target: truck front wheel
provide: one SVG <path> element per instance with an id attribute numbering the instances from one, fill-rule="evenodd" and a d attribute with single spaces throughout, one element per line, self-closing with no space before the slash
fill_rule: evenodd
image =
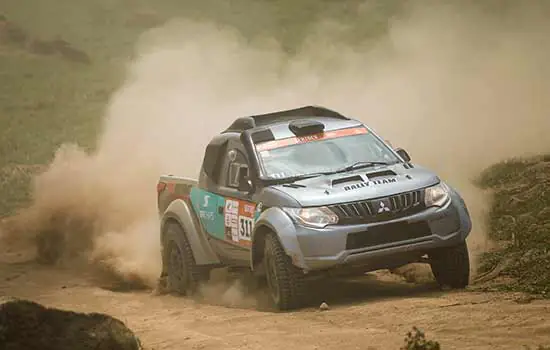
<path id="1" fill-rule="evenodd" d="M 304 301 L 305 283 L 303 273 L 293 265 L 290 258 L 285 252 L 275 234 L 271 233 L 266 235 L 264 255 L 267 283 L 271 299 L 275 307 L 280 310 L 288 310 L 300 307 Z"/>
<path id="2" fill-rule="evenodd" d="M 460 244 L 452 247 L 438 249 L 429 255 L 431 268 L 436 280 L 440 286 L 447 286 L 456 289 L 463 289 L 469 284 L 470 266 L 468 250 L 466 242 Z"/>

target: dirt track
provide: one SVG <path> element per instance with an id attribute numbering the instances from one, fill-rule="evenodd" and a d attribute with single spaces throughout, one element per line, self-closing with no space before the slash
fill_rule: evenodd
<path id="1" fill-rule="evenodd" d="M 147 349 L 398 349 L 402 344 L 405 333 L 415 325 L 426 331 L 428 338 L 438 340 L 444 349 L 521 349 L 523 345 L 550 344 L 550 302 L 538 300 L 522 304 L 515 294 L 467 292 L 440 292 L 430 284 L 415 285 L 399 281 L 394 275 L 382 274 L 377 277 L 365 277 L 364 281 L 346 281 L 324 286 L 324 295 L 332 309 L 322 312 L 313 307 L 287 314 L 256 311 L 254 307 L 234 308 L 201 303 L 188 299 L 171 296 L 157 296 L 149 292 L 116 293 L 96 287 L 85 274 L 77 273 L 67 268 L 49 268 L 35 264 L 16 254 L 6 253 L 4 247 L 0 260 L 0 297 L 12 296 L 32 299 L 47 305 L 82 311 L 96 311 L 105 312 L 121 319 L 141 337 Z"/>

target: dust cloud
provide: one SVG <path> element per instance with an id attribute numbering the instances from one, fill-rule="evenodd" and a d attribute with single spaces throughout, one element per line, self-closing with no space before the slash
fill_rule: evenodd
<path id="1" fill-rule="evenodd" d="M 33 205 L 20 213 L 20 221 L 28 232 L 37 232 L 49 224 L 62 231 L 67 241 L 86 246 L 86 257 L 93 262 L 102 261 L 123 276 L 138 275 L 149 285 L 154 284 L 160 272 L 159 239 L 155 186 L 159 175 L 168 173 L 196 177 L 202 160 L 203 150 L 209 139 L 227 126 L 235 117 L 312 104 L 327 106 L 364 121 L 396 146 L 407 148 L 416 162 L 434 170 L 463 194 L 474 219 L 474 230 L 469 242 L 475 254 L 488 245 L 484 232 L 484 212 L 488 206 L 487 197 L 472 185 L 471 181 L 482 168 L 500 159 L 546 151 L 550 145 L 545 133 L 550 125 L 550 68 L 550 24 L 537 9 L 519 5 L 513 16 L 487 14 L 469 7 L 456 5 L 422 6 L 414 2 L 403 14 L 390 20 L 388 34 L 380 39 L 352 46 L 337 38 L 353 35 L 353 24 L 324 20 L 313 24 L 299 51 L 292 55 L 285 53 L 276 39 L 264 37 L 245 38 L 235 30 L 216 23 L 178 19 L 144 33 L 136 47 L 137 58 L 129 67 L 125 84 L 112 96 L 95 153 L 87 154 L 74 145 L 63 146 L 47 171 L 36 178 Z M 365 2 L 356 8 L 367 17 L 370 9 Z M 52 217 L 63 217 L 52 224 Z M 61 219 L 65 226 L 56 226 Z"/>

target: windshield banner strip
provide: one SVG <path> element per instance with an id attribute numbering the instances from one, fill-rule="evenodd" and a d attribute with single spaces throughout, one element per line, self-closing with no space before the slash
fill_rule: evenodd
<path id="1" fill-rule="evenodd" d="M 354 128 L 350 128 L 342 129 L 331 131 L 315 134 L 299 137 L 294 137 L 260 143 L 255 145 L 258 152 L 299 144 L 329 139 L 347 136 L 357 135 L 361 134 L 365 134 L 369 131 L 364 127 L 356 127 Z"/>

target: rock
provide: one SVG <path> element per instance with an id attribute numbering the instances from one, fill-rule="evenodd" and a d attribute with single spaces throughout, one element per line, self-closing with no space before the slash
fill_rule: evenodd
<path id="1" fill-rule="evenodd" d="M 323 302 L 320 306 L 320 308 L 319 306 L 320 311 L 325 311 L 329 310 L 329 307 L 327 303 Z"/>
<path id="2" fill-rule="evenodd" d="M 0 343 L 3 349 L 78 350 L 82 349 L 113 350 L 142 350 L 139 339 L 119 319 L 100 313 L 80 313 L 53 308 L 49 308 L 35 302 L 26 300 L 10 300 L 0 305 Z"/>

